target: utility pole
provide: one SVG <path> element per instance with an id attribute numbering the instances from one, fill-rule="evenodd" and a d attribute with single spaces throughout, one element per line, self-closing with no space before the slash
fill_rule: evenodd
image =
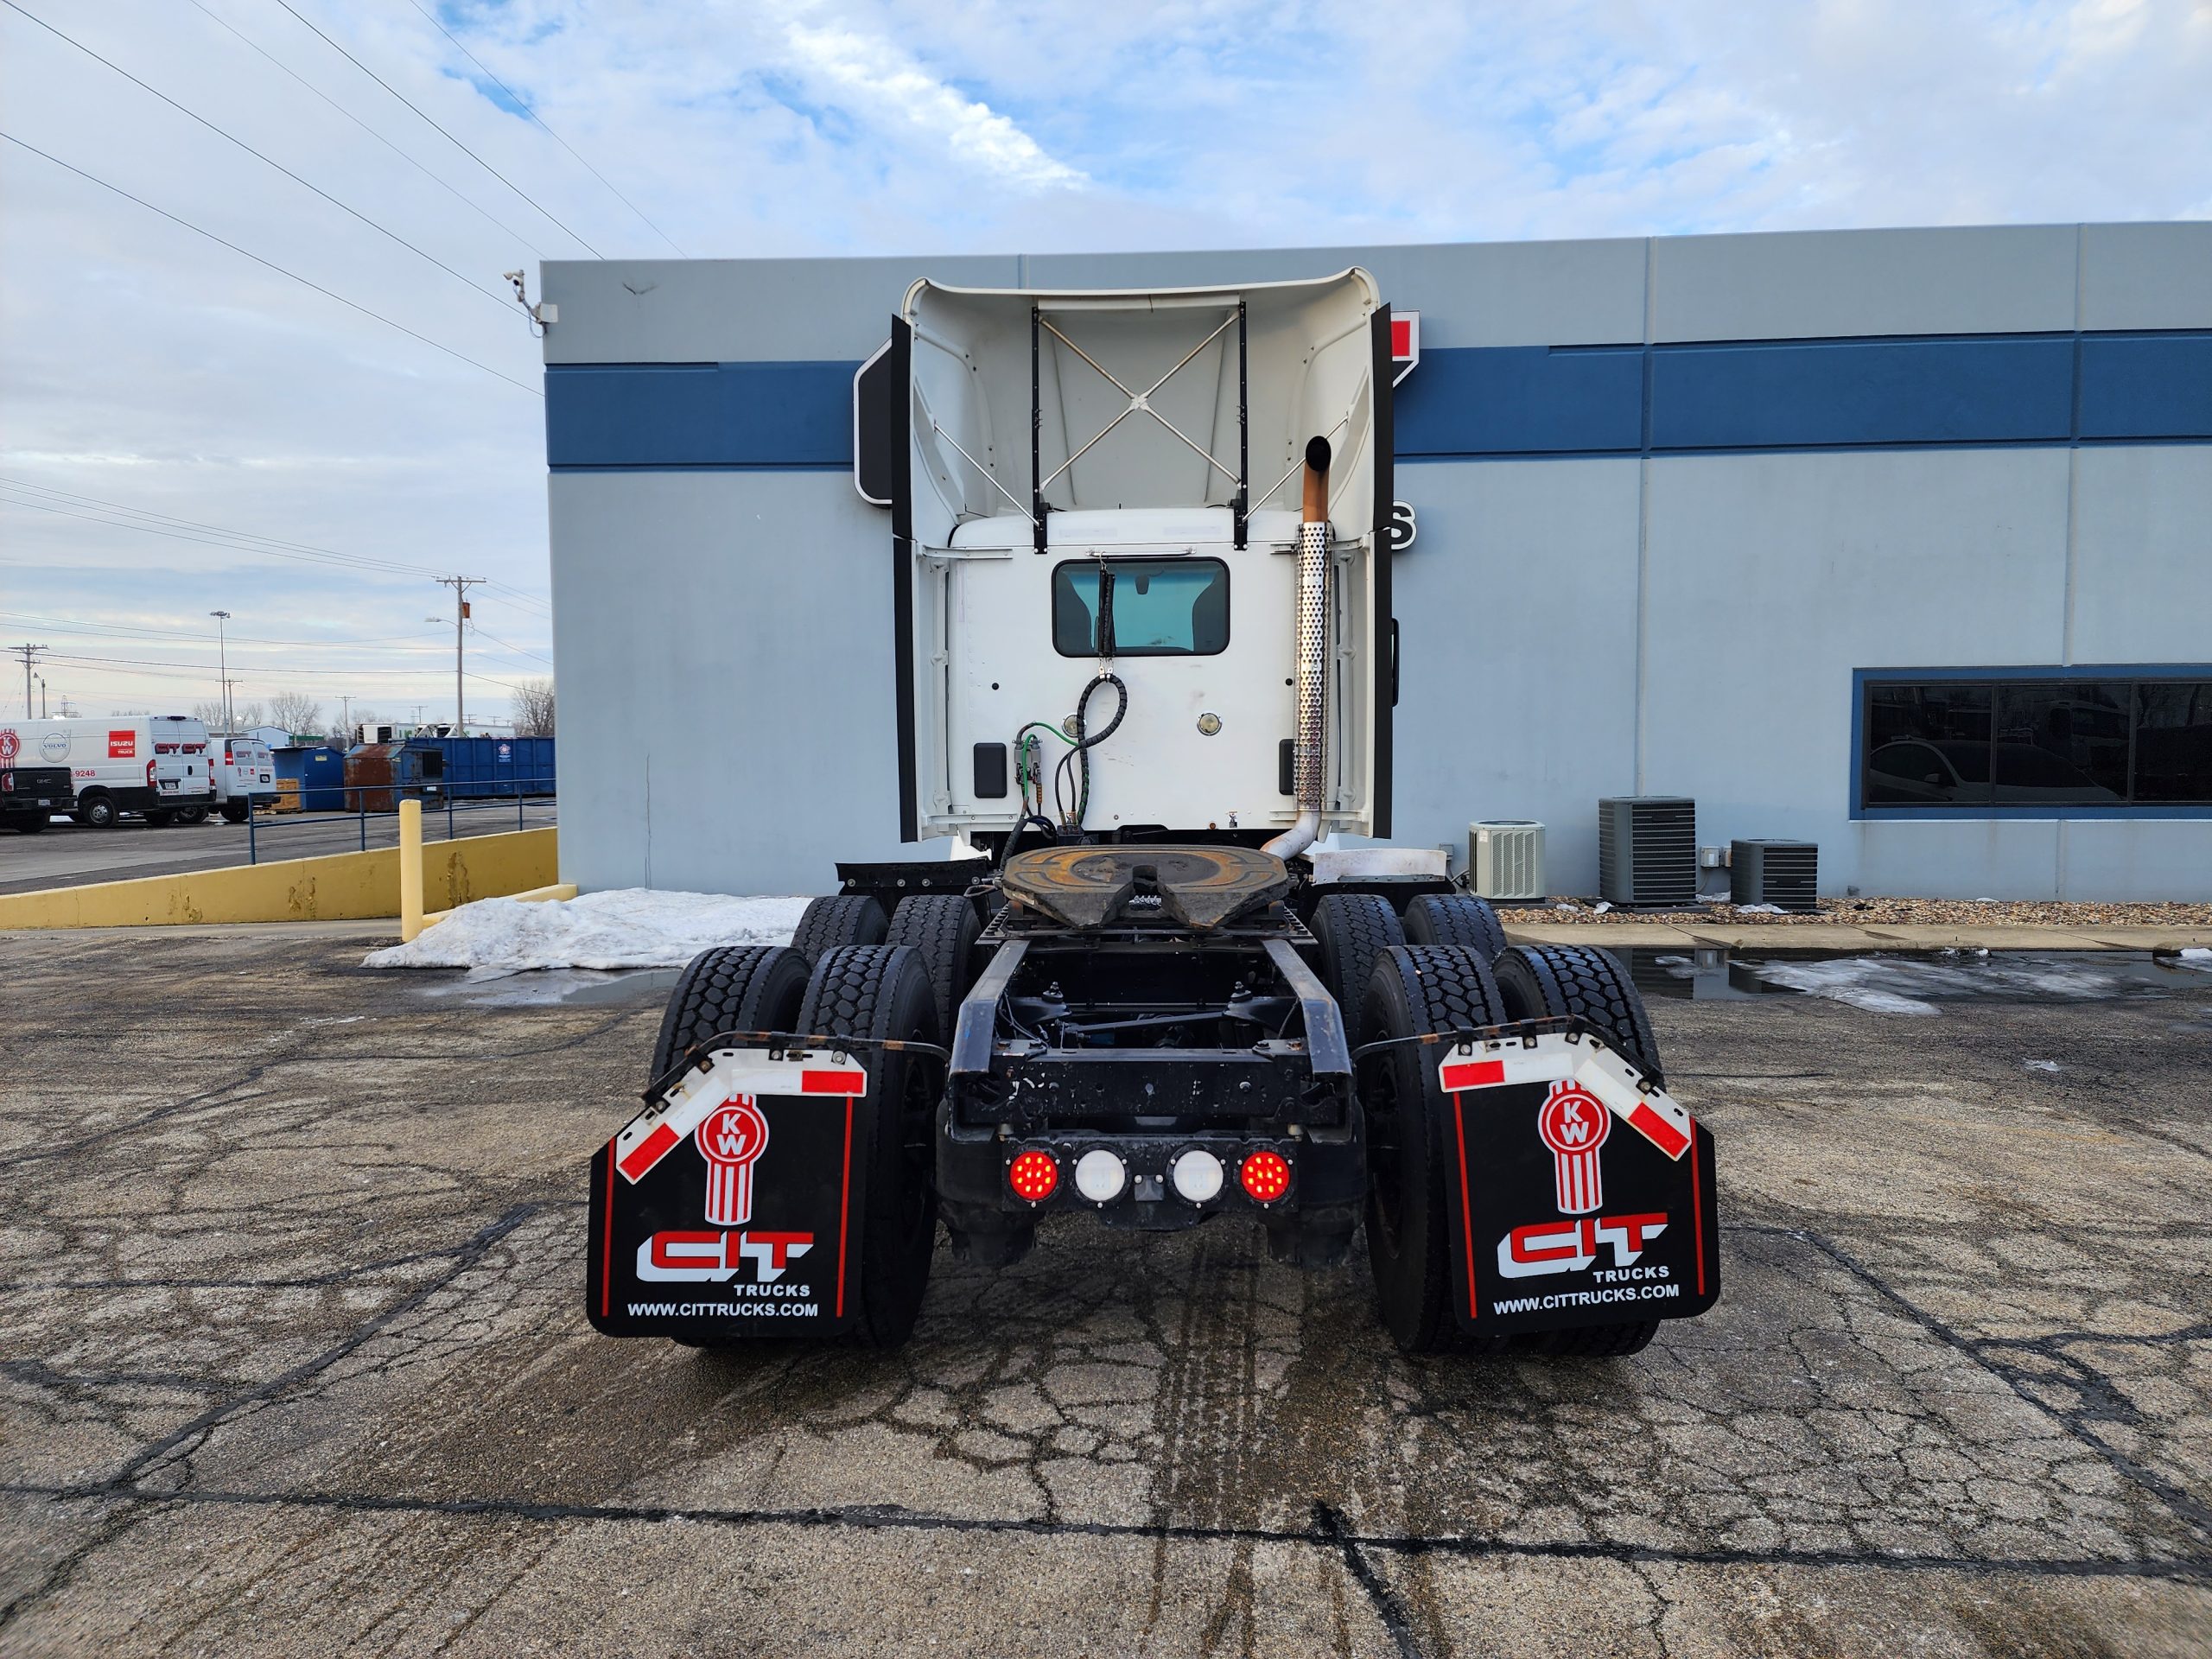
<path id="1" fill-rule="evenodd" d="M 352 725 L 350 719 L 350 694 L 341 695 L 341 712 L 340 732 L 349 747 L 351 742 Z"/>
<path id="2" fill-rule="evenodd" d="M 456 715 L 454 735 L 465 735 L 465 716 L 463 652 L 465 625 L 469 617 L 470 608 L 466 596 L 468 587 L 484 584 L 486 579 L 455 576 L 434 578 L 439 584 L 451 588 L 454 591 L 456 644 Z"/>
<path id="3" fill-rule="evenodd" d="M 227 676 L 226 658 L 226 625 L 232 613 L 220 609 L 209 612 L 210 616 L 219 620 L 219 672 L 221 677 L 221 702 L 225 730 L 228 733 L 232 724 L 231 715 L 231 684 Z"/>
<path id="4" fill-rule="evenodd" d="M 42 676 L 39 676 L 37 681 L 39 690 L 40 719 L 49 718 L 48 710 L 49 706 L 47 683 Z"/>
<path id="5" fill-rule="evenodd" d="M 24 673 L 24 716 L 27 721 L 34 717 L 33 709 L 32 683 L 34 677 L 33 664 L 37 654 L 51 648 L 44 645 L 26 643 L 9 649 L 22 658 Z"/>

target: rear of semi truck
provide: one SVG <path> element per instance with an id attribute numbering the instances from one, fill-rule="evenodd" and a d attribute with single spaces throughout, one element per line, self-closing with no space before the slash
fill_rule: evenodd
<path id="1" fill-rule="evenodd" d="M 893 554 L 899 805 L 906 840 L 960 836 L 980 857 L 838 867 L 839 891 L 813 902 L 790 946 L 709 950 L 684 970 L 664 1020 L 642 1111 L 601 1150 L 592 1169 L 588 1313 L 602 1332 L 702 1344 L 816 1335 L 897 1344 L 918 1317 L 940 1224 L 957 1254 L 995 1266 L 1019 1259 L 1051 1217 L 1156 1232 L 1232 1220 L 1256 1225 L 1277 1261 L 1325 1270 L 1344 1262 L 1363 1235 L 1380 1319 L 1408 1351 L 1626 1354 L 1719 1297 L 1712 1139 L 1666 1091 L 1658 1048 L 1637 993 L 1614 957 L 1580 947 L 1509 947 L 1487 903 L 1456 889 L 1433 850 L 1319 850 L 1327 836 L 1388 837 L 1394 755 L 1389 309 L 1357 270 L 1317 281 L 1153 292 L 971 290 L 918 282 L 855 386 L 862 489 L 887 506 Z"/>

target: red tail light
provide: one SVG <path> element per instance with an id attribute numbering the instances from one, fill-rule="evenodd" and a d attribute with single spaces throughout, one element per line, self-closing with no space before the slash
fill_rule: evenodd
<path id="1" fill-rule="evenodd" d="M 1291 1171 L 1287 1160 L 1279 1154 L 1270 1149 L 1262 1148 L 1248 1155 L 1242 1164 L 1239 1173 L 1240 1182 L 1249 1197 L 1258 1203 L 1272 1203 L 1285 1196 L 1290 1183 Z"/>
<path id="2" fill-rule="evenodd" d="M 147 785 L 151 788 L 156 785 L 156 762 L 149 758 L 146 765 L 145 773 Z"/>
<path id="3" fill-rule="evenodd" d="M 1043 1202 L 1056 1190 L 1059 1179 L 1059 1170 L 1056 1160 L 1049 1153 L 1032 1147 L 1017 1154 L 1008 1167 L 1007 1177 L 1011 1188 L 1017 1196 L 1031 1203 Z"/>

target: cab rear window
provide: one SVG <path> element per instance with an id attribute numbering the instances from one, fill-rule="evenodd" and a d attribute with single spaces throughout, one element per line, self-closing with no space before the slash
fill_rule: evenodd
<path id="1" fill-rule="evenodd" d="M 1179 558 L 1068 561 L 1054 568 L 1052 584 L 1052 632 L 1055 651 L 1066 657 L 1089 657 L 1101 653 L 1101 590 L 1110 577 L 1113 651 L 1122 656 L 1212 655 L 1224 651 L 1229 640 L 1229 572 L 1220 560 Z"/>

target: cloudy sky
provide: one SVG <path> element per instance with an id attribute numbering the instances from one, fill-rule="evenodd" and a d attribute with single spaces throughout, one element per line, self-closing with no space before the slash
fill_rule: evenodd
<path id="1" fill-rule="evenodd" d="M 398 717 L 452 714 L 450 598 L 432 573 L 475 575 L 470 714 L 503 715 L 512 683 L 550 671 L 538 355 L 500 273 L 548 257 L 912 253 L 1605 236 L 1903 225 L 2212 217 L 2212 1 L 1573 0 L 1507 4 L 1211 0 L 820 0 L 642 4 L 602 0 L 0 0 L 0 643 L 44 642 L 47 685 L 83 711 L 186 707 L 218 692 L 211 609 L 232 611 L 230 668 L 242 701 L 293 689 Z M 0 711 L 20 709 L 21 668 L 4 658 Z"/>

